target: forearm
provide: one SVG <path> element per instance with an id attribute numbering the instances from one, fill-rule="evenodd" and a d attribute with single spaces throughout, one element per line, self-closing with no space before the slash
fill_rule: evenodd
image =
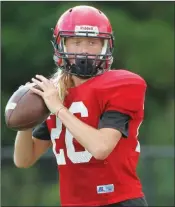
<path id="1" fill-rule="evenodd" d="M 14 147 L 14 159 L 15 165 L 19 167 L 23 167 L 28 166 L 32 159 L 33 155 L 33 146 L 32 133 L 32 129 L 25 131 L 18 131 L 17 134 Z"/>
<path id="2" fill-rule="evenodd" d="M 95 157 L 99 155 L 97 154 L 100 154 L 100 151 L 104 150 L 106 147 L 107 137 L 104 136 L 101 131 L 90 126 L 86 124 L 73 115 L 72 114 L 72 113 L 68 111 L 69 110 L 65 108 L 59 111 L 59 117 L 62 122 L 70 132 L 77 141 L 86 149 Z"/>

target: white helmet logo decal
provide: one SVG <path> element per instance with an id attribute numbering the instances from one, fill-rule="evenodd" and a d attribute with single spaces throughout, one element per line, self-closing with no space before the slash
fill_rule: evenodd
<path id="1" fill-rule="evenodd" d="M 79 25 L 75 26 L 75 34 L 77 35 L 86 36 L 86 33 L 89 32 L 91 33 L 88 33 L 88 36 L 97 36 L 99 33 L 98 27 L 96 26 L 83 25 L 79 26 L 77 26 Z"/>

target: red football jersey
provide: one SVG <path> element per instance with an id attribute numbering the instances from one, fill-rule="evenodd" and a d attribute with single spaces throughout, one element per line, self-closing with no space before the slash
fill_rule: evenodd
<path id="1" fill-rule="evenodd" d="M 77 87 L 69 89 L 69 93 L 65 99 L 65 106 L 77 117 L 85 123 L 97 129 L 100 117 L 105 111 L 113 110 L 130 115 L 128 138 L 121 138 L 118 144 L 109 156 L 104 160 L 97 160 L 84 148 L 75 140 L 71 134 L 65 127 L 58 118 L 52 115 L 48 118 L 47 123 L 53 144 L 53 151 L 56 157 L 59 172 L 60 186 L 60 195 L 61 205 L 74 206 L 92 206 L 105 205 L 115 203 L 129 199 L 137 198 L 143 196 L 142 187 L 139 179 L 136 174 L 136 168 L 140 152 L 140 147 L 137 139 L 139 126 L 142 122 L 144 114 L 144 102 L 146 87 L 145 81 L 138 75 L 125 70 L 112 70 L 101 75 L 90 79 Z"/>

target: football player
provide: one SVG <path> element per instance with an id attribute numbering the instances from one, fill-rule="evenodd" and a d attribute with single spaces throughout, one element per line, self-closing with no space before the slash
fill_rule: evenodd
<path id="1" fill-rule="evenodd" d="M 40 86 L 42 91 L 36 89 L 30 86 L 31 90 L 43 98 L 51 113 L 47 120 L 38 126 L 33 130 L 21 131 L 17 133 L 15 144 L 14 159 L 16 166 L 25 168 L 33 165 L 46 150 L 52 145 L 59 171 L 60 185 L 60 198 L 62 206 L 147 206 L 141 183 L 136 173 L 136 169 L 140 153 L 140 147 L 138 139 L 138 131 L 144 116 L 144 104 L 146 84 L 143 78 L 136 74 L 123 69 L 117 70 L 110 70 L 113 59 L 112 55 L 114 46 L 114 39 L 110 22 L 103 12 L 95 8 L 87 6 L 77 6 L 66 11 L 60 18 L 55 27 L 53 36 L 54 56 L 54 60 L 58 67 L 58 71 L 50 80 L 40 74 L 31 80 Z"/>

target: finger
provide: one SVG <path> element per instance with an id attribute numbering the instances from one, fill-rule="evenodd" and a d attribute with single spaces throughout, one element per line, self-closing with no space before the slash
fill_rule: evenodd
<path id="1" fill-rule="evenodd" d="M 25 85 L 31 84 L 31 82 L 26 82 Z"/>
<path id="2" fill-rule="evenodd" d="M 44 83 L 34 78 L 32 78 L 33 83 L 34 83 L 39 86 L 40 86 L 40 87 L 43 91 L 45 88 L 44 84 L 42 84 Z"/>
<path id="3" fill-rule="evenodd" d="M 31 91 L 32 91 L 36 94 L 42 97 L 43 97 L 44 92 L 35 88 L 34 88 L 31 86 L 29 87 Z"/>
<path id="4" fill-rule="evenodd" d="M 27 82 L 24 86 L 28 87 L 29 86 L 35 86 L 37 84 L 35 83 Z"/>
<path id="5" fill-rule="evenodd" d="M 26 84 L 24 85 L 19 86 L 19 89 L 23 87 L 28 87 L 29 85 L 33 86 L 37 85 L 35 83 L 27 82 L 28 83 L 24 83 Z"/>
<path id="6" fill-rule="evenodd" d="M 43 82 L 43 83 L 47 88 L 51 87 L 54 88 L 52 87 L 56 88 L 56 86 L 54 84 L 53 80 L 48 79 L 41 75 L 36 75 L 37 78 Z"/>
<path id="7" fill-rule="evenodd" d="M 50 82 L 48 79 L 41 75 L 36 75 L 36 78 L 47 84 L 47 83 L 51 83 Z"/>

